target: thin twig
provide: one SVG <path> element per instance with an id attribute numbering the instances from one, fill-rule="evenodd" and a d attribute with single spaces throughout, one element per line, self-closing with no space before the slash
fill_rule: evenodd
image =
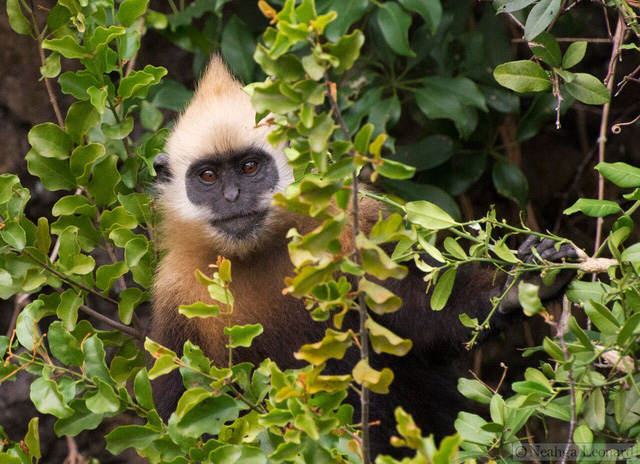
<path id="1" fill-rule="evenodd" d="M 363 464 L 371 464 L 370 449 L 369 418 L 369 389 L 362 385 L 361 404 L 362 444 Z M 357 246 L 357 238 L 359 234 L 358 189 L 358 182 L 357 171 L 354 170 L 352 177 L 352 216 L 353 238 L 353 252 L 354 260 L 357 264 L 361 264 L 362 262 L 359 250 Z M 358 296 L 358 304 L 360 319 L 360 341 L 361 359 L 368 362 L 369 356 L 368 331 L 366 325 L 368 315 L 364 299 L 364 295 L 361 292 Z M 325 71 L 324 79 L 326 86 L 326 93 L 333 111 L 333 116 L 339 124 L 340 128 L 344 135 L 346 140 L 351 141 L 351 135 L 343 119 L 335 97 L 336 88 L 334 83 L 329 80 L 328 72 Z M 351 155 L 356 156 L 352 148 Z"/>
<path id="2" fill-rule="evenodd" d="M 525 28 L 523 24 L 511 13 L 507 13 L 507 16 L 524 32 Z M 523 40 L 525 39 L 520 39 Z"/>
<path id="3" fill-rule="evenodd" d="M 17 319 L 20 312 L 25 305 L 28 300 L 30 295 L 25 293 L 19 293 L 14 296 L 14 308 L 12 316 L 6 335 L 8 337 L 10 337 L 14 330 L 16 326 Z"/>
<path id="4" fill-rule="evenodd" d="M 615 96 L 617 96 L 624 88 L 629 81 L 638 81 L 638 79 L 635 79 L 636 74 L 640 71 L 640 65 L 634 69 L 631 73 L 624 77 L 620 83 L 618 84 L 619 88 L 616 93 Z"/>
<path id="5" fill-rule="evenodd" d="M 116 329 L 128 334 L 135 338 L 139 339 L 143 339 L 144 335 L 132 327 L 122 324 L 109 318 L 85 305 L 82 305 L 78 308 L 88 315 L 93 317 Z"/>
<path id="6" fill-rule="evenodd" d="M 52 106 L 59 126 L 64 130 L 65 130 L 64 118 L 58 104 L 57 98 L 54 91 L 51 83 L 51 79 L 47 78 L 44 78 L 45 83 L 49 97 Z M 42 43 L 45 37 L 40 32 L 33 8 L 30 12 L 31 19 L 38 45 L 39 56 L 43 67 L 46 65 L 44 51 L 42 47 Z"/>
<path id="7" fill-rule="evenodd" d="M 615 79 L 615 74 L 620 48 L 623 40 L 625 27 L 623 15 L 619 14 L 609 66 L 609 70 L 605 82 L 607 87 L 608 95 L 611 97 Z M 605 158 L 609 112 L 611 103 L 609 101 L 603 105 L 602 115 L 598 140 L 598 159 L 599 163 L 605 162 Z M 594 251 L 597 251 L 600 245 L 602 235 L 603 221 L 603 217 L 598 217 L 596 225 L 596 236 L 594 244 Z M 598 200 L 604 200 L 604 179 L 602 175 L 598 173 Z"/>
<path id="8" fill-rule="evenodd" d="M 67 276 L 58 271 L 47 263 L 42 261 L 31 253 L 25 249 L 20 252 L 27 256 L 45 269 L 53 274 L 68 284 L 95 295 L 117 306 L 119 302 L 109 297 L 104 295 L 96 290 L 85 285 L 75 281 L 71 279 Z"/>
<path id="9" fill-rule="evenodd" d="M 566 6 L 567 0 L 563 0 L 561 5 L 557 14 L 549 25 L 546 30 L 546 32 L 550 32 L 552 30 L 556 23 L 559 18 L 567 11 Z"/>
<path id="10" fill-rule="evenodd" d="M 66 439 L 68 450 L 68 454 L 62 464 L 85 464 L 87 461 L 81 453 L 79 452 L 77 444 L 74 438 L 68 435 L 67 434 Z"/>
<path id="11" fill-rule="evenodd" d="M 564 43 L 585 42 L 597 44 L 607 44 L 612 42 L 612 38 L 591 38 L 569 37 L 564 38 L 556 38 L 557 42 Z M 513 43 L 528 43 L 529 41 L 523 38 L 512 38 L 511 41 Z"/>
<path id="12" fill-rule="evenodd" d="M 568 369 L 568 379 L 570 390 L 570 397 L 571 417 L 569 426 L 568 437 L 560 464 L 565 464 L 569 449 L 573 440 L 573 436 L 576 424 L 576 405 L 575 382 L 573 376 L 573 368 Z M 557 328 L 557 336 L 559 339 L 564 355 L 565 361 L 569 361 L 571 356 L 566 345 L 564 336 L 568 330 L 568 325 L 571 314 L 571 305 L 566 295 L 563 298 L 563 310 L 561 318 Z"/>

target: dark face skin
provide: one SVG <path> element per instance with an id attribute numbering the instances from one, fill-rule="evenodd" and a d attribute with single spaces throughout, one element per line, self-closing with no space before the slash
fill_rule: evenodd
<path id="1" fill-rule="evenodd" d="M 276 165 L 272 157 L 261 149 L 251 147 L 244 150 L 218 154 L 210 158 L 203 158 L 192 163 L 186 174 L 185 182 L 188 199 L 194 204 L 208 207 L 212 214 L 210 224 L 230 237 L 241 239 L 258 230 L 266 218 L 269 206 L 264 206 L 262 200 L 265 194 L 272 192 L 276 187 L 279 177 Z"/>

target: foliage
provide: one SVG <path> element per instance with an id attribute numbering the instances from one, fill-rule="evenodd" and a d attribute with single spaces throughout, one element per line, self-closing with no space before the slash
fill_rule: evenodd
<path id="1" fill-rule="evenodd" d="M 549 95 L 558 115 L 574 99 L 591 105 L 609 102 L 611 92 L 593 75 L 569 71 L 586 56 L 586 42 L 575 42 L 563 53 L 550 30 L 559 14 L 560 0 L 495 0 L 498 13 L 520 15 L 534 61 L 512 61 L 494 13 L 486 12 L 476 31 L 460 34 L 470 6 L 442 6 L 438 0 L 277 2 L 277 9 L 262 0 L 257 5 L 270 22 L 259 40 L 238 15 L 222 21 L 226 0 L 171 3 L 172 15 L 149 10 L 147 0 L 59 1 L 48 14 L 46 28 L 39 30 L 36 14 L 24 1 L 7 0 L 7 12 L 14 31 L 34 38 L 40 49 L 49 51 L 40 68 L 44 79 L 56 79 L 62 92 L 76 98 L 63 118 L 31 128 L 27 166 L 47 190 L 66 192 L 52 208 L 53 223 L 42 217 L 34 223 L 24 214 L 31 195 L 13 174 L 0 175 L 0 298 L 29 293 L 31 300 L 20 313 L 12 336 L 0 336 L 0 383 L 29 374 L 31 399 L 41 413 L 56 416 L 55 434 L 71 436 L 96 428 L 104 419 L 125 413 L 138 416 L 137 424 L 117 427 L 106 436 L 108 450 L 117 455 L 131 446 L 152 462 L 369 462 L 366 414 L 358 421 L 345 398 L 350 387 L 362 394 L 384 394 L 393 380 L 393 365 L 377 370 L 369 365 L 368 349 L 403 357 L 413 345 L 369 318 L 366 307 L 378 315 L 399 310 L 402 301 L 374 280 L 406 277 L 408 260 L 413 260 L 431 285 L 430 310 L 444 309 L 460 266 L 479 261 L 514 276 L 509 287 L 492 301 L 493 311 L 483 322 L 462 314 L 460 323 L 473 330 L 469 348 L 489 326 L 493 314 L 523 272 L 542 272 L 548 282 L 563 268 L 596 273 L 601 251 L 609 250 L 608 281 L 573 281 L 566 297 L 584 310 L 594 326 L 585 331 L 566 305 L 561 322 L 555 323 L 541 306 L 537 287 L 518 283 L 521 302 L 528 315 L 540 314 L 557 327 L 557 336 L 525 354 L 544 350 L 550 361 L 529 369 L 508 399 L 477 380 L 460 379 L 459 390 L 473 400 L 489 404 L 491 421 L 463 411 L 455 423 L 458 434 L 436 445 L 432 437 L 425 437 L 402 408 L 396 411 L 398 434 L 391 442 L 414 456 L 402 462 L 457 462 L 467 459 L 510 459 L 525 436 L 524 426 L 532 416 L 566 421 L 582 453 L 587 454 L 611 438 L 635 444 L 640 431 L 637 365 L 640 303 L 638 279 L 640 244 L 625 244 L 635 224 L 630 216 L 640 205 L 640 169 L 621 163 L 599 163 L 598 172 L 619 187 L 635 189 L 624 197 L 633 204 L 625 210 L 616 202 L 582 199 L 564 212 L 599 217 L 619 215 L 603 247 L 583 264 L 524 262 L 506 246 L 509 236 L 530 233 L 562 242 L 566 239 L 503 223 L 492 209 L 483 219 L 463 222 L 454 196 L 467 191 L 489 168 L 496 191 L 524 208 L 529 200 L 525 174 L 497 151 L 497 121 L 520 108 L 519 96 L 508 90 L 539 94 L 518 131 L 532 137 L 548 119 Z M 305 301 L 312 319 L 334 322 L 322 340 L 311 340 L 294 355 L 309 364 L 303 369 L 283 371 L 268 358 L 258 366 L 233 363 L 233 349 L 249 346 L 262 331 L 261 325 L 233 325 L 232 263 L 220 257 L 212 275 L 197 274 L 213 301 L 175 308 L 187 317 L 226 317 L 230 364 L 215 367 L 197 346 L 187 341 L 182 357 L 146 338 L 144 348 L 155 360 L 150 370 L 139 342 L 144 339 L 135 309 L 147 300 L 159 254 L 154 242 L 153 159 L 162 149 L 167 130 L 161 109 L 180 111 L 191 96 L 188 91 L 166 77 L 165 68 L 148 65 L 137 71 L 131 67 L 147 28 L 154 28 L 193 53 L 200 68 L 211 49 L 218 46 L 234 71 L 246 81 L 255 109 L 272 126 L 271 143 L 290 142 L 286 150 L 297 181 L 273 199 L 274 204 L 322 221 L 320 227 L 304 236 L 292 229 L 289 251 L 297 273 L 286 282 L 286 292 Z M 353 203 L 366 196 L 385 203 L 394 213 L 379 220 L 370 232 L 355 234 L 353 251 L 343 254 L 337 240 L 344 228 L 358 225 Z M 165 424 L 155 409 L 150 381 L 179 368 L 187 390 Z M 23 443 L 0 444 L 2 462 L 36 462 L 41 458 L 36 417 Z M 363 353 L 351 372 L 323 375 L 326 360 L 341 357 L 355 343 Z M 358 174 L 368 171 L 387 191 L 409 202 L 358 190 Z M 401 145 L 392 135 L 401 118 L 417 121 L 415 139 Z M 464 169 L 453 169 L 461 161 L 455 153 L 462 140 L 483 147 L 463 161 Z M 90 307 L 99 298 L 118 308 L 119 321 L 111 320 Z M 347 311 L 358 311 L 362 329 L 358 334 L 341 328 Z M 634 32 L 636 26 L 623 0 L 614 2 Z M 75 71 L 62 72 L 61 57 L 76 61 Z M 112 262 L 99 265 L 96 256 L 106 253 Z M 357 288 L 352 288 L 343 275 L 356 275 Z M 377 456 L 377 463 L 399 462 L 388 456 Z M 391 257 L 380 245 L 396 243 Z M 98 321 L 113 330 L 98 330 L 91 321 Z"/>

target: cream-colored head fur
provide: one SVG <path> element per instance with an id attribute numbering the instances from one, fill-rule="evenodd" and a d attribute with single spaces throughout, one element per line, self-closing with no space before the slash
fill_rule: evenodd
<path id="1" fill-rule="evenodd" d="M 265 205 L 270 205 L 272 193 L 283 191 L 293 180 L 293 171 L 287 164 L 287 158 L 283 151 L 284 146 L 275 148 L 266 140 L 270 130 L 266 124 L 255 125 L 255 111 L 251 105 L 250 98 L 242 89 L 242 85 L 232 76 L 219 56 L 213 56 L 211 62 L 198 85 L 194 97 L 179 120 L 167 141 L 166 150 L 169 159 L 168 168 L 172 176 L 159 187 L 160 203 L 166 218 L 169 214 L 173 221 L 179 220 L 189 223 L 207 223 L 205 229 L 210 236 L 219 240 L 223 249 L 235 246 L 208 224 L 211 219 L 211 211 L 203 206 L 195 205 L 188 200 L 185 185 L 185 175 L 191 163 L 204 157 L 215 157 L 217 153 L 241 150 L 251 147 L 260 148 L 273 156 L 278 170 L 279 181 L 274 192 L 255 200 Z"/>

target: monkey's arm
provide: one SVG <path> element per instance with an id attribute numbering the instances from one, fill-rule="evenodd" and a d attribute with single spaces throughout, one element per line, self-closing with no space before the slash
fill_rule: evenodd
<path id="1" fill-rule="evenodd" d="M 409 275 L 405 279 L 397 281 L 386 280 L 384 285 L 403 299 L 403 306 L 399 311 L 380 317 L 380 322 L 399 335 L 412 340 L 414 344 L 414 352 L 420 356 L 435 361 L 445 361 L 450 353 L 458 352 L 472 336 L 472 330 L 463 326 L 459 319 L 460 315 L 464 313 L 482 323 L 493 309 L 492 298 L 501 296 L 507 289 L 511 282 L 505 274 L 497 275 L 495 269 L 475 264 L 459 266 L 451 295 L 445 307 L 439 311 L 433 311 L 429 306 L 431 292 L 426 292 L 427 285 L 423 280 L 424 274 L 411 263 Z M 532 250 L 535 246 L 538 253 L 544 260 L 558 262 L 564 259 L 577 259 L 576 251 L 569 245 L 563 245 L 556 252 L 553 240 L 547 239 L 540 241 L 535 237 L 529 237 L 518 250 L 518 257 L 525 262 L 534 262 L 535 258 Z M 518 282 L 515 283 L 490 321 L 490 327 L 481 333 L 481 339 L 505 328 L 522 317 L 521 307 L 518 298 Z M 575 273 L 571 271 L 563 271 L 556 276 L 555 282 L 549 287 L 544 286 L 539 276 L 532 274 L 522 279 L 526 282 L 534 283 L 540 286 L 539 295 L 544 300 L 558 296 Z"/>

